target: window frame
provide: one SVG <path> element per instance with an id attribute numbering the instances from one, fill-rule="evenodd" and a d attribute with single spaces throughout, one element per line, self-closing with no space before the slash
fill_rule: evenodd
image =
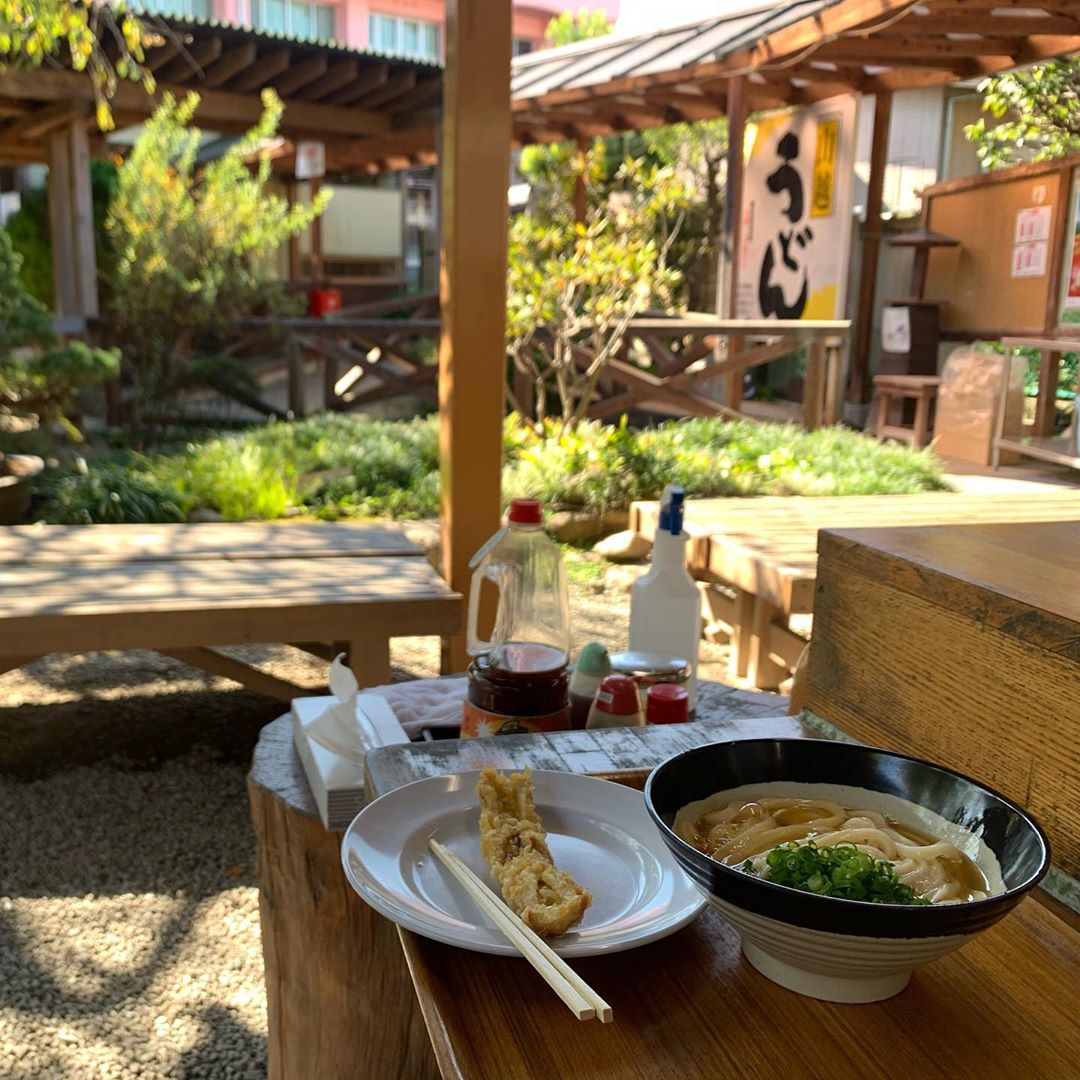
<path id="1" fill-rule="evenodd" d="M 368 10 L 368 47 L 381 50 L 389 54 L 423 62 L 437 63 L 441 61 L 443 52 L 442 24 L 434 21 L 403 15 L 374 10 Z M 388 46 L 381 42 L 376 43 L 375 20 L 384 20 L 393 27 L 393 46 Z M 416 25 L 418 47 L 415 51 L 405 47 L 404 38 L 406 23 Z M 424 51 L 429 41 L 430 36 L 434 44 L 434 54 Z"/>

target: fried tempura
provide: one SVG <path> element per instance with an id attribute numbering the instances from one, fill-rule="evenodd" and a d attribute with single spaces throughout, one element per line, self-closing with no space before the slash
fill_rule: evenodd
<path id="1" fill-rule="evenodd" d="M 493 769 L 485 769 L 476 789 L 481 804 L 480 827 L 482 851 L 507 903 L 532 930 L 541 935 L 561 934 L 578 922 L 592 902 L 591 894 L 554 865 L 541 820 L 534 805 L 531 776 L 528 770 L 506 776 Z"/>

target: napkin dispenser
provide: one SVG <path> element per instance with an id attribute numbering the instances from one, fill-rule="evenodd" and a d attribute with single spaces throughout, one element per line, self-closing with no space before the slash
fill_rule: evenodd
<path id="1" fill-rule="evenodd" d="M 382 746 L 409 742 L 409 738 L 388 703 L 378 694 L 360 692 L 354 675 L 339 656 L 331 663 L 328 679 L 331 695 L 296 698 L 291 704 L 294 742 L 324 826 L 333 830 L 345 829 L 365 803 L 364 758 L 367 751 Z"/>

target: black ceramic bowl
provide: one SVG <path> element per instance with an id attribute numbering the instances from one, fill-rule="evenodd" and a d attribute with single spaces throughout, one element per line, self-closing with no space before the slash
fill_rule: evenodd
<path id="1" fill-rule="evenodd" d="M 758 739 L 718 743 L 683 752 L 656 767 L 645 786 L 646 805 L 663 838 L 681 866 L 739 932 L 748 958 L 768 976 L 798 991 L 833 1000 L 855 1001 L 876 1000 L 901 990 L 915 965 L 937 957 L 1004 917 L 1047 872 L 1051 853 L 1044 833 L 1030 816 L 1001 794 L 957 772 L 912 757 L 855 744 L 809 739 Z M 998 859 L 1005 891 L 982 900 L 938 906 L 883 905 L 822 896 L 781 886 L 721 864 L 680 839 L 671 829 L 676 813 L 687 804 L 729 789 L 776 782 L 837 785 L 893 796 L 929 810 L 979 836 Z"/>

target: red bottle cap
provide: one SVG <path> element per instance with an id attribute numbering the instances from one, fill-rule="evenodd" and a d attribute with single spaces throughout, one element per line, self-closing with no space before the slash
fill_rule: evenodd
<path id="1" fill-rule="evenodd" d="M 636 683 L 630 676 L 613 674 L 605 677 L 601 682 L 596 695 L 596 706 L 599 711 L 612 715 L 631 715 L 640 711 L 640 700 Z"/>
<path id="2" fill-rule="evenodd" d="M 535 499 L 512 499 L 507 517 L 510 522 L 529 524 L 542 524 L 542 501 Z"/>
<path id="3" fill-rule="evenodd" d="M 647 693 L 646 724 L 663 724 L 687 722 L 689 718 L 689 696 L 686 687 L 676 684 L 656 684 L 649 687 Z"/>

